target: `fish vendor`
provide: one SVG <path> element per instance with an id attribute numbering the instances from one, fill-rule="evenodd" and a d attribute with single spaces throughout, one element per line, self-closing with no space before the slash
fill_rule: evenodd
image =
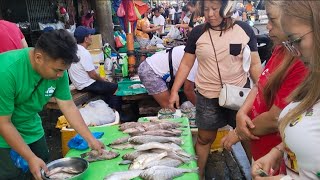
<path id="1" fill-rule="evenodd" d="M 1 179 L 31 179 L 31 175 L 37 180 L 41 179 L 40 169 L 49 172 L 45 163 L 48 159 L 49 154 L 41 119 L 38 114 L 51 97 L 55 97 L 58 105 L 60 109 L 71 125 L 88 143 L 89 147 L 102 153 L 104 146 L 101 142 L 95 139 L 84 122 L 80 113 L 73 101 L 69 88 L 69 82 L 66 70 L 70 67 L 71 63 L 78 62 L 77 51 L 77 43 L 70 33 L 65 30 L 55 30 L 41 35 L 34 48 L 28 48 L 7 52 L 0 54 L 1 63 L 0 70 L 1 74 L 0 79 L 2 86 L 0 90 L 0 175 Z M 16 167 L 10 155 L 13 150 L 23 157 L 27 162 L 30 170 L 25 173 L 20 169 Z"/>

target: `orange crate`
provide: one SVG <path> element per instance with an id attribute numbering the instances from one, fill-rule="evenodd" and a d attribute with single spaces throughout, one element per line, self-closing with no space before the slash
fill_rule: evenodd
<path id="1" fill-rule="evenodd" d="M 63 128 L 60 132 L 61 132 L 61 139 L 62 155 L 64 157 L 66 155 L 69 150 L 69 148 L 67 144 L 71 138 L 72 138 L 78 133 L 74 130 L 72 129 Z"/>

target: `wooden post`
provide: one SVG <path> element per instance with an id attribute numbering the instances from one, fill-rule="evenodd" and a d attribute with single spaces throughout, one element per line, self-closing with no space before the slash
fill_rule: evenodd
<path id="1" fill-rule="evenodd" d="M 109 43 L 113 48 L 114 46 L 114 39 L 113 35 L 114 33 L 113 29 L 112 16 L 112 9 L 111 11 L 112 5 L 112 1 L 108 0 L 96 0 L 96 7 L 97 21 L 99 28 L 99 30 L 102 36 L 102 39 L 104 43 Z"/>

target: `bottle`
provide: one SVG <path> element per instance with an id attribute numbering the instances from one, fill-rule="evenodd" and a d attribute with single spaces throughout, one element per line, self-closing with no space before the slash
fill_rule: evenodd
<path id="1" fill-rule="evenodd" d="M 100 64 L 99 67 L 99 74 L 101 78 L 105 79 L 106 75 L 105 71 L 104 62 L 102 61 L 98 64 Z"/>
<path id="2" fill-rule="evenodd" d="M 25 174 L 29 169 L 29 167 L 27 161 L 15 151 L 11 149 L 10 154 L 10 156 L 14 163 L 16 167 L 20 168 Z"/>

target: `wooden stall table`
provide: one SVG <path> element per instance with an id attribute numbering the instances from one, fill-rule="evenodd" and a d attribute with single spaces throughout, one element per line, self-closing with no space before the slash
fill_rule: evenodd
<path id="1" fill-rule="evenodd" d="M 129 166 L 130 165 L 118 165 L 122 160 L 122 156 L 127 153 L 134 151 L 134 149 L 130 149 L 126 150 L 112 150 L 121 154 L 117 158 L 109 160 L 94 162 L 90 163 L 89 167 L 83 178 L 83 179 L 94 180 L 102 180 L 106 176 L 114 172 L 123 171 L 127 171 Z M 108 144 L 117 139 L 128 135 L 123 133 L 118 130 L 119 125 L 114 125 L 112 126 L 100 127 L 96 127 L 88 128 L 93 132 L 104 132 L 104 136 L 100 139 L 104 144 Z M 184 143 L 181 147 L 188 153 L 195 156 L 195 151 L 194 151 L 189 123 L 187 118 L 179 118 L 173 120 L 176 121 L 181 122 L 184 127 L 183 132 L 184 136 L 181 137 Z M 199 178 L 198 173 L 187 173 L 182 176 L 175 178 L 175 180 L 198 180 Z M 67 153 L 66 157 L 80 157 L 80 154 L 87 152 L 89 149 L 85 151 L 81 151 L 72 149 Z M 197 164 L 195 160 L 194 160 L 189 163 L 184 164 L 180 167 L 183 168 L 192 169 L 197 168 Z M 144 122 L 149 121 L 148 118 L 140 118 L 139 121 Z M 111 150 L 112 148 L 106 147 L 107 150 Z M 135 179 L 140 179 L 139 177 Z"/>

